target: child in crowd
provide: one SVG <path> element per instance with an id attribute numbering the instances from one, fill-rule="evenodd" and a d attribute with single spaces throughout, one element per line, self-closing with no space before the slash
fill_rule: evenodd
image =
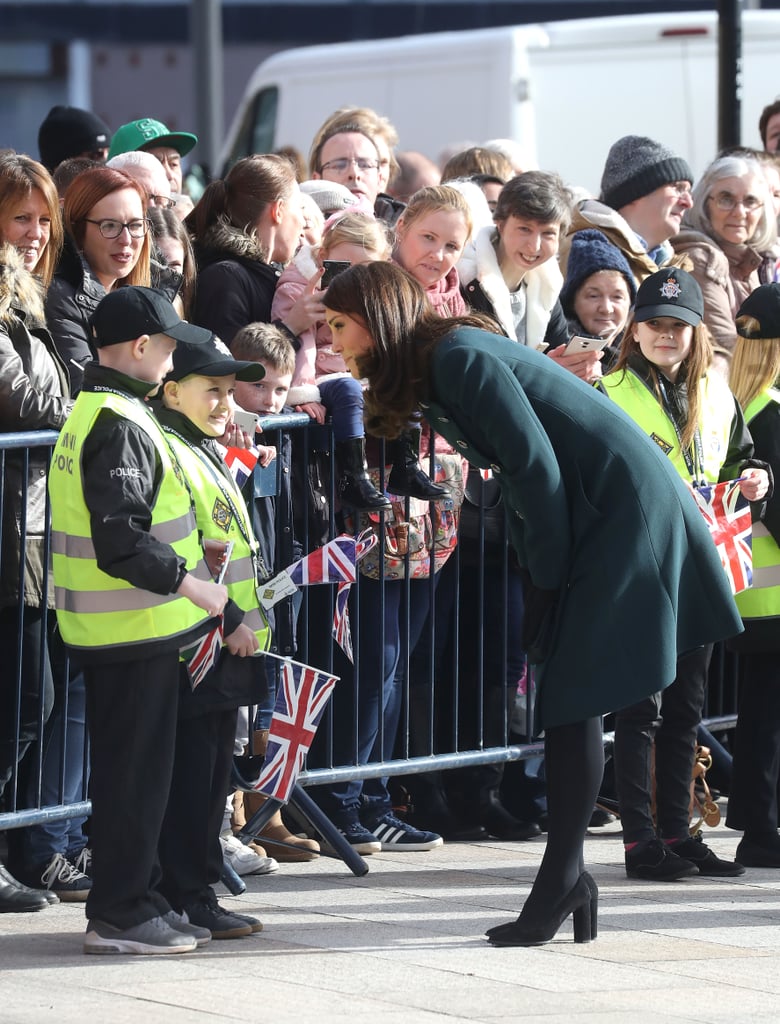
<path id="1" fill-rule="evenodd" d="M 196 925 L 207 928 L 215 939 L 237 938 L 262 929 L 261 923 L 220 908 L 213 887 L 222 875 L 223 849 L 220 838 L 226 796 L 229 792 L 238 707 L 256 703 L 266 696 L 265 666 L 250 656 L 267 649 L 271 633 L 256 594 L 258 580 L 268 575 L 252 530 L 251 518 L 240 491 L 224 461 L 215 439 L 223 435 L 234 410 L 233 395 L 237 379 L 247 382 L 260 380 L 264 369 L 257 363 L 234 360 L 225 345 L 213 336 L 205 346 L 178 345 L 165 383 L 158 417 L 188 483 L 194 502 L 196 519 L 210 562 L 223 567 L 229 598 L 223 614 L 225 639 L 219 660 L 194 688 L 185 665 L 181 664 L 176 750 L 169 802 L 160 839 L 161 880 L 159 888 L 172 907 Z M 276 869 L 276 862 L 266 858 L 265 872 Z M 225 554 L 227 544 L 233 544 L 232 552 Z"/>
<path id="2" fill-rule="evenodd" d="M 780 495 L 776 489 L 753 522 L 753 586 L 735 597 L 746 630 L 728 643 L 739 654 L 740 702 L 733 746 L 733 773 L 728 804 L 727 827 L 745 831 L 736 851 L 736 861 L 748 867 L 780 868 L 780 836 L 778 832 L 778 783 L 780 775 L 780 691 L 778 676 L 780 589 L 777 585 L 777 568 L 780 562 Z M 738 336 L 729 379 L 754 439 L 756 456 L 768 460 L 776 481 L 780 475 L 780 392 L 776 389 L 780 373 L 780 283 L 759 286 L 742 304 L 735 319 Z"/>
<path id="3" fill-rule="evenodd" d="M 245 411 L 262 416 L 277 415 L 283 411 L 295 368 L 296 355 L 288 336 L 279 328 L 271 324 L 253 323 L 240 330 L 233 340 L 232 352 L 235 357 L 255 363 L 264 369 L 264 377 L 255 381 L 236 381 L 235 403 Z M 276 487 L 270 497 L 257 469 L 244 490 L 264 562 L 273 575 L 295 562 L 302 554 L 294 533 L 291 482 L 291 441 L 289 435 L 279 432 L 276 444 Z M 265 850 L 281 862 L 297 862 L 314 860 L 320 845 L 314 840 L 293 835 L 283 824 L 281 813 L 277 811 L 259 833 Z M 269 684 L 269 695 L 258 707 L 250 741 L 248 723 L 238 725 L 237 746 L 242 753 L 245 747 L 251 756 L 260 757 L 265 754 L 278 680 L 278 661 L 268 658 L 266 667 Z M 300 598 L 297 594 L 280 600 L 268 613 L 273 635 L 271 652 L 292 657 L 295 653 L 295 627 Z M 238 831 L 266 800 L 261 794 L 237 791 L 233 797 L 233 826 Z"/>
<path id="4" fill-rule="evenodd" d="M 188 952 L 210 937 L 210 931 L 188 923 L 159 893 L 159 843 L 173 769 L 179 697 L 179 651 L 218 625 L 227 599 L 227 589 L 210 578 L 182 470 L 146 399 L 157 390 L 170 367 L 177 342 L 206 345 L 210 333 L 181 321 L 170 302 L 153 289 L 125 286 L 106 295 L 90 319 L 99 362 L 86 365 L 83 387 L 55 447 L 49 473 L 53 568 L 59 629 L 70 653 L 84 666 L 90 741 L 92 885 L 86 904 L 88 923 L 84 946 L 85 953 L 171 954 Z"/>
<path id="5" fill-rule="evenodd" d="M 603 378 L 599 387 L 626 412 L 663 451 L 688 486 L 740 478 L 740 490 L 749 501 L 759 501 L 768 493 L 768 477 L 764 463 L 753 461 L 754 446 L 737 402 L 720 376 L 712 370 L 712 346 L 702 321 L 704 310 L 702 291 L 691 274 L 669 267 L 648 277 L 638 289 L 634 311 L 625 328 L 620 355 L 613 372 Z M 690 784 L 697 730 L 700 723 L 712 645 L 705 645 L 679 658 L 676 680 L 666 689 L 616 713 L 614 756 L 615 779 L 623 828 L 627 876 L 658 881 L 671 881 L 691 875 L 734 876 L 744 873 L 740 864 L 721 859 L 700 840 L 689 835 Z M 651 755 L 655 738 L 657 827 L 651 814 Z"/>
<path id="6" fill-rule="evenodd" d="M 325 322 L 323 317 L 300 335 L 301 345 L 297 355 L 291 402 L 321 424 L 329 414 L 333 424 L 338 472 L 337 493 L 344 505 L 363 510 L 390 510 L 389 500 L 371 482 L 366 468 L 362 386 L 352 378 L 342 357 L 331 350 L 331 330 Z M 368 214 L 348 212 L 331 219 L 326 227 L 319 247 L 302 249 L 280 278 L 274 297 L 271 315 L 273 320 L 284 320 L 289 310 L 315 278 L 326 283 L 324 261 L 338 261 L 351 264 L 390 259 L 391 249 L 385 226 Z M 387 485 L 391 492 L 431 500 L 442 496 L 442 491 L 431 482 L 415 458 L 410 465 L 401 451 L 401 461 L 394 463 Z"/>

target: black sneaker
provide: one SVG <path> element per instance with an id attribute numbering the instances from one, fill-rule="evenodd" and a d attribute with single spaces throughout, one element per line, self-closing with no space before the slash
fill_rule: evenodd
<path id="1" fill-rule="evenodd" d="M 700 875 L 716 877 L 735 877 L 744 874 L 746 868 L 740 863 L 721 859 L 704 843 L 701 834 L 696 835 L 672 844 L 671 848 L 676 855 L 693 863 L 697 868 Z"/>
<path id="2" fill-rule="evenodd" d="M 371 826 L 371 832 L 380 843 L 382 852 L 395 851 L 426 851 L 443 845 L 443 838 L 436 833 L 420 830 L 409 824 L 399 819 L 389 810 Z"/>
<path id="3" fill-rule="evenodd" d="M 46 890 L 54 894 L 63 902 L 85 902 L 92 887 L 92 881 L 87 875 L 80 871 L 61 853 L 56 853 L 48 864 L 42 865 L 34 872 L 35 878 L 31 875 L 29 879 L 34 887 Z"/>
<path id="4" fill-rule="evenodd" d="M 780 868 L 780 838 L 776 832 L 765 836 L 756 837 L 745 834 L 738 846 L 736 852 L 736 861 L 740 864 L 748 867 L 767 868 Z"/>
<path id="5" fill-rule="evenodd" d="M 214 901 L 193 903 L 183 908 L 190 923 L 209 930 L 213 939 L 228 939 L 244 937 L 252 934 L 253 930 L 252 926 L 244 920 L 221 907 Z"/>
<path id="6" fill-rule="evenodd" d="M 246 923 L 251 927 L 252 933 L 258 933 L 263 931 L 263 925 L 260 920 L 252 916 L 230 911 L 231 915 Z"/>
<path id="7" fill-rule="evenodd" d="M 664 882 L 677 880 L 697 874 L 698 869 L 694 863 L 675 854 L 668 845 L 659 839 L 654 839 L 639 843 L 631 849 L 625 851 L 625 864 L 628 877 Z"/>

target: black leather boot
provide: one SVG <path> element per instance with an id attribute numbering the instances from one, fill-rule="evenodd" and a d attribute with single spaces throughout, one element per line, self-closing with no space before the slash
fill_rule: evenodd
<path id="1" fill-rule="evenodd" d="M 49 906 L 49 901 L 43 893 L 26 887 L 12 876 L 2 864 L 0 864 L 0 913 L 7 913 L 32 912 L 41 910 Z"/>
<path id="2" fill-rule="evenodd" d="M 434 501 L 446 496 L 447 489 L 434 483 L 420 465 L 419 456 L 421 429 L 417 426 L 406 430 L 395 440 L 387 444 L 387 454 L 392 466 L 387 483 L 388 490 L 392 493 L 416 498 L 426 501 Z"/>
<path id="3" fill-rule="evenodd" d="M 365 456 L 365 438 L 359 437 L 335 443 L 335 452 L 339 476 L 336 483 L 336 490 L 341 503 L 354 509 L 369 511 L 390 511 L 391 504 L 385 495 L 375 488 L 368 474 Z"/>

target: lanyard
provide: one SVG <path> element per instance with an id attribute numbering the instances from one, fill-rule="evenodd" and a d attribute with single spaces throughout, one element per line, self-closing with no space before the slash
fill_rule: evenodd
<path id="1" fill-rule="evenodd" d="M 234 517 L 240 532 L 250 548 L 254 559 L 258 558 L 257 543 L 235 500 L 235 494 L 230 493 L 234 485 L 232 478 L 219 471 L 209 458 L 198 446 L 193 444 L 172 427 L 165 425 L 164 431 L 176 437 L 193 452 L 206 468 L 222 494 Z"/>
<path id="2" fill-rule="evenodd" d="M 694 433 L 692 448 L 683 449 L 682 436 L 676 418 L 673 413 L 670 400 L 662 374 L 658 372 L 657 377 L 659 390 L 661 394 L 663 407 L 674 428 L 685 464 L 691 476 L 694 487 L 705 484 L 703 461 L 703 447 L 700 430 L 698 424 Z"/>

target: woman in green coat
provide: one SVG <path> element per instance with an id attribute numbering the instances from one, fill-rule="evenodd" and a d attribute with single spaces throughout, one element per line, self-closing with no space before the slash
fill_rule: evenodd
<path id="1" fill-rule="evenodd" d="M 380 436 L 395 437 L 416 410 L 476 467 L 491 468 L 501 487 L 510 520 L 511 539 L 527 581 L 523 645 L 537 668 L 539 726 L 544 729 L 550 823 L 545 854 L 530 895 L 517 921 L 489 930 L 494 945 L 530 945 L 548 941 L 571 913 L 574 917 L 576 942 L 595 936 L 597 888 L 583 867 L 583 840 L 603 773 L 601 716 L 673 682 L 678 654 L 739 632 L 741 625 L 710 535 L 686 488 L 659 451 L 614 404 L 540 354 L 490 332 L 479 317 L 441 319 L 430 312 L 421 289 L 405 272 L 388 263 L 354 266 L 331 284 L 323 300 L 335 347 L 355 377 L 368 379 L 367 428 Z"/>

